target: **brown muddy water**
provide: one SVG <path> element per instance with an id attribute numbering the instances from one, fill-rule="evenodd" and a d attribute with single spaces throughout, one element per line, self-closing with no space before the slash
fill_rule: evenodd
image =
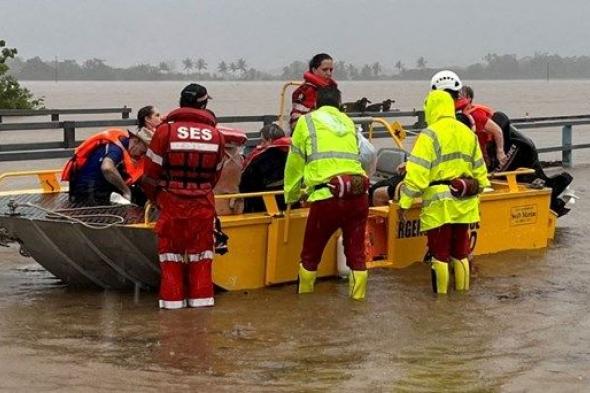
<path id="1" fill-rule="evenodd" d="M 347 298 L 347 283 L 339 280 L 320 280 L 315 294 L 297 297 L 294 284 L 249 291 L 217 293 L 215 308 L 199 310 L 159 311 L 156 307 L 156 294 L 68 289 L 31 259 L 21 257 L 15 247 L 0 249 L 0 390 L 9 392 L 96 391 L 139 391 L 154 392 L 180 390 L 211 392 L 239 391 L 248 392 L 344 392 L 590 392 L 590 268 L 589 259 L 590 185 L 590 154 L 575 153 L 574 186 L 581 198 L 572 213 L 559 221 L 555 240 L 547 250 L 509 252 L 476 258 L 477 269 L 470 293 L 437 298 L 431 294 L 428 266 L 419 263 L 401 271 L 380 269 L 370 271 L 368 300 L 359 304 Z M 105 100 L 95 106 L 67 100 L 62 96 L 67 87 L 61 87 L 53 99 L 48 96 L 48 107 L 118 106 Z M 21 163 L 0 163 L 0 172 L 13 169 L 53 167 L 63 161 L 55 160 Z M 541 145 L 558 144 L 559 134 L 538 134 Z M 582 98 L 590 85 L 578 86 L 571 85 L 561 87 Z M 581 107 L 571 111 L 563 105 L 560 112 L 541 112 L 534 115 L 584 113 Z M 133 96 L 138 103 L 147 83 Z M 506 101 L 518 102 L 515 92 Z M 136 106 L 131 98 L 126 105 Z"/>

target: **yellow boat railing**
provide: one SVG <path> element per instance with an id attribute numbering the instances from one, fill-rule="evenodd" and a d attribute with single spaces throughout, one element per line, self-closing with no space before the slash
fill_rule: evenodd
<path id="1" fill-rule="evenodd" d="M 0 174 L 0 183 L 9 178 L 23 177 L 27 177 L 36 176 L 38 180 L 43 192 L 49 193 L 54 192 L 60 192 L 62 189 L 58 175 L 63 171 L 60 169 L 53 169 L 51 170 L 42 170 L 20 171 L 7 172 Z"/>
<path id="2" fill-rule="evenodd" d="M 303 84 L 303 82 L 297 81 L 289 81 L 284 84 L 281 89 L 279 104 L 278 121 L 280 127 L 284 129 L 284 120 L 283 122 L 284 117 L 285 103 L 285 96 L 287 88 L 291 86 L 299 86 Z"/>

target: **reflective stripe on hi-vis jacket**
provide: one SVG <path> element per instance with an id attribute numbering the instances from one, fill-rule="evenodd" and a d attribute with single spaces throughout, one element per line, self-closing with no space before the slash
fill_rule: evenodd
<path id="1" fill-rule="evenodd" d="M 298 119 L 292 135 L 291 148 L 287 159 L 284 188 L 286 201 L 290 203 L 297 201 L 301 197 L 302 186 L 306 188 L 308 193 L 307 200 L 312 201 L 327 199 L 333 196 L 328 188 L 322 187 L 316 189 L 315 186 L 328 182 L 332 177 L 343 174 L 360 175 L 366 174 L 361 165 L 355 125 L 350 118 L 335 107 L 324 106 Z"/>
<path id="2" fill-rule="evenodd" d="M 422 197 L 421 230 L 429 230 L 448 223 L 473 223 L 479 221 L 479 200 L 477 195 L 468 197 L 456 198 L 450 193 L 448 184 L 440 184 L 461 177 L 473 177 L 479 182 L 480 190 L 488 186 L 487 172 L 476 136 L 470 129 L 455 119 L 454 105 L 451 96 L 443 91 L 432 91 L 428 96 L 425 103 L 425 111 L 428 128 L 421 132 L 413 148 L 406 167 L 407 173 L 400 194 L 400 207 L 406 209 L 412 205 L 414 198 Z"/>

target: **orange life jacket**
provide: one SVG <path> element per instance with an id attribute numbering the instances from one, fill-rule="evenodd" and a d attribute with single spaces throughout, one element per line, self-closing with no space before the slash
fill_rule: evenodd
<path id="1" fill-rule="evenodd" d="M 74 155 L 65 165 L 62 174 L 61 181 L 70 181 L 75 172 L 85 165 L 93 151 L 98 147 L 105 144 L 112 143 L 118 146 L 123 151 L 123 167 L 128 176 L 126 182 L 128 185 L 136 183 L 143 176 L 143 160 L 134 161 L 126 148 L 122 144 L 121 139 L 130 137 L 128 131 L 120 129 L 109 129 L 92 136 L 86 140 L 75 150 Z"/>
<path id="2" fill-rule="evenodd" d="M 490 119 L 495 112 L 492 108 L 479 104 L 471 104 L 469 108 L 467 109 L 463 109 L 463 112 L 468 115 L 472 113 L 474 111 L 478 109 L 484 110 Z"/>

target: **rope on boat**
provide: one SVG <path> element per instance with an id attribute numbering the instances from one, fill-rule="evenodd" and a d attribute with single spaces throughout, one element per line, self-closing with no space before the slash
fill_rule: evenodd
<path id="1" fill-rule="evenodd" d="M 77 223 L 87 228 L 99 230 L 103 229 L 107 229 L 111 227 L 116 225 L 123 224 L 125 221 L 124 217 L 118 215 L 110 214 L 98 214 L 76 215 L 68 215 L 60 212 L 45 208 L 41 206 L 28 202 L 18 204 L 20 205 L 29 207 L 37 209 L 42 211 L 50 215 L 60 217 L 72 222 Z M 89 218 L 92 217 L 108 218 L 116 220 L 115 222 L 109 223 L 91 223 L 83 221 L 82 218 Z"/>

